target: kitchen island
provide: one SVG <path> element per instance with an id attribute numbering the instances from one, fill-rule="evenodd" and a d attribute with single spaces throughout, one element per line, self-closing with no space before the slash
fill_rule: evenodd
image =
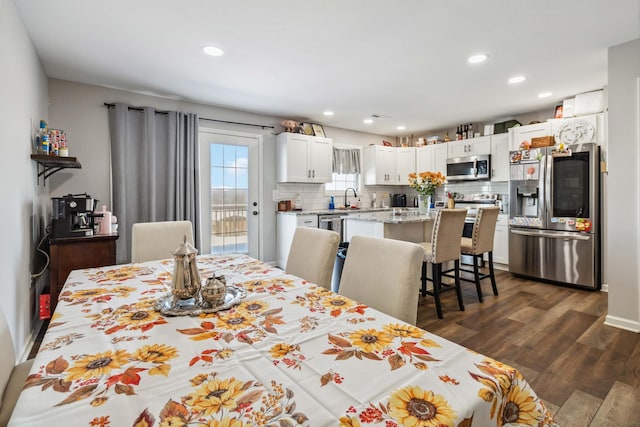
<path id="1" fill-rule="evenodd" d="M 344 241 L 350 241 L 351 237 L 355 235 L 360 235 L 383 238 L 388 238 L 413 242 L 421 242 L 430 241 L 433 222 L 437 213 L 434 210 L 426 214 L 420 214 L 417 210 L 402 208 L 395 211 L 375 212 L 352 214 L 344 218 Z"/>

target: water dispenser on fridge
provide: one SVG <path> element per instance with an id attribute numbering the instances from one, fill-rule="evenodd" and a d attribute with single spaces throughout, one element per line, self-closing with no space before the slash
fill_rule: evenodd
<path id="1" fill-rule="evenodd" d="M 544 169 L 545 156 L 541 155 L 536 149 L 529 151 L 515 151 L 510 153 L 511 162 L 510 167 L 510 203 L 509 214 L 510 224 L 526 227 L 541 228 L 544 226 L 545 215 L 544 190 Z"/>

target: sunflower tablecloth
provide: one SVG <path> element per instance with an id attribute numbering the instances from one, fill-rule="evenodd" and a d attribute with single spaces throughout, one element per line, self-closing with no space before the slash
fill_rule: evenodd
<path id="1" fill-rule="evenodd" d="M 349 299 L 326 290 L 245 255 L 198 256 L 198 266 L 203 278 L 225 274 L 228 283 L 245 289 L 248 295 L 239 305 L 225 311 L 197 316 L 168 317 L 154 310 L 155 301 L 170 290 L 173 261 L 168 260 L 73 271 L 67 281 L 25 387 L 16 407 L 9 426 L 88 426 L 93 427 L 150 426 L 171 427 L 183 426 L 234 427 L 257 426 L 406 426 L 425 427 L 448 426 L 555 426 L 546 408 L 517 370 Z"/>

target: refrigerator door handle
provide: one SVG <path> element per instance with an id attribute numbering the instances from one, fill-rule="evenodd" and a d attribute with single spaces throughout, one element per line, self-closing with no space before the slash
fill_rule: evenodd
<path id="1" fill-rule="evenodd" d="M 473 167 L 473 171 L 474 177 L 477 177 L 478 174 L 477 161 L 478 163 L 477 159 L 475 159 L 473 165 L 474 165 Z"/>
<path id="2" fill-rule="evenodd" d="M 545 237 L 557 239 L 574 240 L 587 240 L 592 239 L 590 235 L 575 234 L 577 235 L 562 233 L 555 233 L 535 232 L 531 232 L 519 230 L 511 230 L 512 233 L 525 236 L 538 237 Z"/>

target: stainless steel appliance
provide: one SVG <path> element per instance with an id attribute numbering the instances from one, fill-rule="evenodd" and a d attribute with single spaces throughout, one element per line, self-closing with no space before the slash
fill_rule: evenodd
<path id="1" fill-rule="evenodd" d="M 52 227 L 51 234 L 53 238 L 88 236 L 94 235 L 94 218 L 97 216 L 102 216 L 102 214 L 95 214 L 94 211 L 97 204 L 97 200 L 93 198 L 85 193 L 85 194 L 66 195 L 62 197 L 56 197 L 52 198 Z"/>
<path id="2" fill-rule="evenodd" d="M 340 242 L 344 241 L 343 240 L 343 218 L 347 214 L 319 214 L 318 217 L 318 228 L 330 230 L 335 231 L 340 235 Z"/>
<path id="3" fill-rule="evenodd" d="M 490 159 L 490 155 L 474 155 L 476 156 L 448 158 L 446 163 L 447 171 L 447 180 L 451 181 L 486 180 L 491 178 L 490 174 L 491 168 Z"/>
<path id="4" fill-rule="evenodd" d="M 564 151 L 558 151 L 557 147 L 549 147 L 520 152 L 511 152 L 510 179 L 510 196 L 509 269 L 513 273 L 584 288 L 597 289 L 601 286 L 600 212 L 600 175 L 599 171 L 600 149 L 595 143 L 569 145 Z"/>
<path id="5" fill-rule="evenodd" d="M 390 194 L 391 206 L 394 207 L 406 207 L 407 205 L 407 198 L 406 194 Z"/>

